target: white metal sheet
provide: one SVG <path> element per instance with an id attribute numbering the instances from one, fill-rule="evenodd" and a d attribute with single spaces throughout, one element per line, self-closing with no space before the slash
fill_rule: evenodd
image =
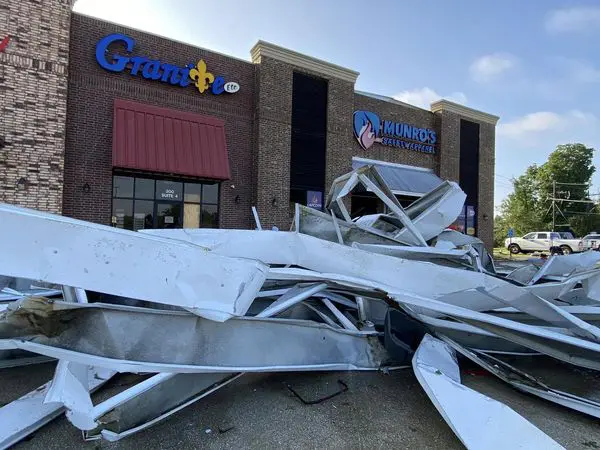
<path id="1" fill-rule="evenodd" d="M 449 345 L 429 335 L 425 335 L 412 360 L 413 369 L 418 380 L 432 402 L 456 435 L 468 449 L 523 449 L 532 450 L 563 449 L 560 445 L 539 429 L 506 405 L 462 385 L 460 381 L 460 374 L 454 351 Z"/>
<path id="2" fill-rule="evenodd" d="M 0 204 L 0 241 L 2 249 L 11 258 L 0 258 L 0 273 L 4 274 L 71 286 L 121 296 L 184 307 L 197 314 L 213 320 L 222 321 L 234 316 L 244 315 L 264 281 L 267 268 L 261 262 L 224 257 L 186 243 L 163 239 L 157 236 L 133 232 L 21 208 Z"/>

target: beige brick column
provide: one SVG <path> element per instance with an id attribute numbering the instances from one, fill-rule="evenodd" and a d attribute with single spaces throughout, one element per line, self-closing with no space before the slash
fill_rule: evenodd
<path id="1" fill-rule="evenodd" d="M 73 0 L 9 0 L 0 3 L 0 41 L 8 37 L 8 45 L 0 54 L 0 201 L 57 213 L 62 211 L 64 161 L 70 20 Z"/>

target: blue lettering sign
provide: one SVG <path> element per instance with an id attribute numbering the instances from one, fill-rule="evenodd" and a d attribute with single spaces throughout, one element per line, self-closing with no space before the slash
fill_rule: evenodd
<path id="1" fill-rule="evenodd" d="M 239 85 L 234 82 L 227 83 L 223 76 L 215 76 L 207 70 L 206 64 L 203 60 L 181 67 L 156 60 L 152 60 L 143 56 L 124 56 L 117 53 L 109 56 L 109 46 L 118 43 L 122 44 L 127 54 L 132 53 L 135 47 L 135 39 L 119 33 L 113 33 L 99 40 L 96 46 L 96 59 L 99 65 L 106 70 L 117 73 L 129 70 L 130 75 L 135 76 L 140 75 L 144 78 L 182 87 L 188 87 L 193 81 L 201 94 L 209 87 L 214 95 L 219 95 L 224 92 L 233 93 L 239 91 Z M 226 85 L 230 88 L 225 89 Z"/>
<path id="2" fill-rule="evenodd" d="M 111 43 L 121 41 L 125 44 L 127 52 L 133 51 L 135 41 L 131 38 L 122 34 L 112 34 L 105 37 L 98 42 L 96 49 L 96 59 L 100 66 L 109 71 L 120 72 L 124 70 L 129 61 L 129 57 L 124 57 L 116 54 L 112 56 L 112 62 L 107 59 L 108 48 Z"/>
<path id="3" fill-rule="evenodd" d="M 384 145 L 426 153 L 435 153 L 434 145 L 437 143 L 437 133 L 433 130 L 425 128 L 420 128 L 409 124 L 390 121 L 381 121 L 377 114 L 367 111 L 355 111 L 353 119 L 354 131 L 354 135 L 363 149 L 367 150 L 376 143 Z"/>
<path id="4" fill-rule="evenodd" d="M 388 135 L 393 135 L 394 133 L 395 126 L 394 122 L 386 121 L 384 121 L 383 125 L 384 129 L 383 134 Z"/>

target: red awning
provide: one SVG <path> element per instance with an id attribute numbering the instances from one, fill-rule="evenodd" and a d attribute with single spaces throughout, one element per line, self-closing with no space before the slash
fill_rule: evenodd
<path id="1" fill-rule="evenodd" d="M 114 103 L 113 143 L 112 157 L 113 167 L 126 168 L 223 180 L 230 179 L 230 172 L 223 121 L 215 118 L 123 100 L 116 99 Z"/>

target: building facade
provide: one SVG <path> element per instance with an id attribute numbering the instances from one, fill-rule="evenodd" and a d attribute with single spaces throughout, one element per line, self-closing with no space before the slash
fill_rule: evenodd
<path id="1" fill-rule="evenodd" d="M 381 96 L 354 90 L 358 73 L 260 40 L 251 50 L 249 62 L 71 12 L 69 2 L 44 2 L 57 16 L 54 53 L 24 69 L 21 59 L 40 48 L 48 48 L 32 30 L 30 38 L 13 18 L 32 13 L 19 6 L 4 16 L 0 5 L 0 33 L 10 34 L 12 40 L 1 55 L 0 89 L 11 93 L 2 106 L 9 114 L 0 127 L 0 181 L 3 187 L 1 200 L 122 228 L 193 227 L 254 228 L 251 206 L 256 206 L 263 226 L 289 230 L 295 202 L 322 209 L 330 184 L 336 177 L 364 164 L 375 164 L 405 205 L 435 186 L 442 179 L 456 180 L 467 194 L 466 209 L 456 225 L 469 234 L 476 234 L 491 247 L 493 230 L 493 190 L 496 116 L 442 100 L 425 110 Z M 353 195 L 350 206 L 354 215 L 383 211 L 383 205 L 369 193 Z M 28 105 L 26 75 L 34 78 L 44 97 L 43 108 Z M 9 2 L 14 5 L 30 5 L 35 2 Z M 41 20 L 50 14 L 37 11 Z"/>

